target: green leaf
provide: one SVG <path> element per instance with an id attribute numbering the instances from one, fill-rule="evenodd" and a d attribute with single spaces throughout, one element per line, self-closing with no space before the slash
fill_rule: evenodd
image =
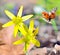
<path id="1" fill-rule="evenodd" d="M 54 19 L 53 20 L 52 18 L 51 23 L 56 33 L 58 30 L 56 23 Z"/>

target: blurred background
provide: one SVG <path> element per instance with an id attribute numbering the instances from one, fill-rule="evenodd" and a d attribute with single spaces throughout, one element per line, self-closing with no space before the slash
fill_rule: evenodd
<path id="1" fill-rule="evenodd" d="M 35 27 L 39 26 L 40 28 L 39 28 L 39 32 L 38 35 L 37 35 L 38 37 L 37 38 L 40 42 L 41 43 L 41 46 L 38 48 L 38 50 L 37 50 L 37 47 L 35 46 L 32 48 L 31 52 L 29 53 L 30 55 L 35 55 L 37 53 L 33 54 L 35 50 L 35 52 L 38 52 L 38 54 L 37 55 L 40 54 L 40 55 L 44 55 L 46 53 L 42 51 L 46 49 L 43 49 L 45 46 L 47 50 L 51 50 L 51 48 L 54 48 L 57 43 L 57 45 L 60 45 L 60 0 L 0 0 L 0 23 L 3 24 L 9 21 L 10 19 L 6 16 L 6 14 L 4 13 L 4 11 L 6 9 L 12 12 L 12 13 L 16 15 L 19 9 L 19 8 L 22 5 L 24 6 L 24 10 L 23 10 L 23 16 L 28 14 L 33 14 L 34 15 L 33 18 L 31 18 L 31 19 L 34 19 L 34 22 L 35 22 Z M 57 11 L 56 11 L 56 18 L 55 18 L 56 24 L 57 24 L 58 32 L 55 32 L 55 31 L 51 24 L 47 23 L 41 19 L 42 11 L 45 11 L 45 10 L 49 12 L 50 11 L 54 8 L 57 7 Z M 29 21 L 30 21 L 30 19 L 25 22 L 25 24 L 29 25 Z M 1 25 L 0 25 L 0 29 L 2 29 Z M 41 50 L 42 54 L 40 53 Z M 39 51 L 39 52 L 38 51 Z M 44 53 L 44 54 L 43 53 Z M 47 54 L 46 55 L 47 55 Z"/>

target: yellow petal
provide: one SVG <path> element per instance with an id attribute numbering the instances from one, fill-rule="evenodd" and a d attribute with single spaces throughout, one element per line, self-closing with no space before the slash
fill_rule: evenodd
<path id="1" fill-rule="evenodd" d="M 25 21 L 32 17 L 34 15 L 26 15 L 28 16 L 24 16 L 23 15 L 22 20 Z"/>
<path id="2" fill-rule="evenodd" d="M 10 26 L 14 24 L 12 21 L 10 21 L 8 22 L 1 27 L 6 27 Z"/>
<path id="3" fill-rule="evenodd" d="M 14 15 L 10 12 L 7 10 L 5 10 L 6 15 L 11 19 L 15 18 L 15 15 Z"/>
<path id="4" fill-rule="evenodd" d="M 34 36 L 38 34 L 38 28 L 39 30 L 38 26 L 34 31 Z"/>
<path id="5" fill-rule="evenodd" d="M 14 28 L 14 37 L 16 37 L 18 30 L 19 26 L 17 24 Z"/>
<path id="6" fill-rule="evenodd" d="M 24 50 L 25 54 L 28 50 L 30 45 L 29 43 L 25 43 Z"/>
<path id="7" fill-rule="evenodd" d="M 17 16 L 21 17 L 22 15 L 23 10 L 23 6 L 21 6 L 18 12 Z"/>
<path id="8" fill-rule="evenodd" d="M 24 27 L 22 26 L 20 26 L 19 29 L 21 33 L 22 33 L 25 37 L 27 33 Z"/>
<path id="9" fill-rule="evenodd" d="M 22 39 L 16 41 L 12 44 L 17 45 L 24 43 L 24 38 L 20 38 Z"/>
<path id="10" fill-rule="evenodd" d="M 29 32 L 31 32 L 31 34 L 34 28 L 34 21 L 32 20 L 30 21 Z"/>
<path id="11" fill-rule="evenodd" d="M 37 46 L 38 47 L 40 47 L 40 42 L 34 38 L 35 39 L 31 39 L 31 43 Z"/>

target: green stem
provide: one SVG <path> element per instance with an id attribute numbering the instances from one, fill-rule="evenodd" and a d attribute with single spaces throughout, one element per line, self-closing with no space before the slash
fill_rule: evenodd
<path id="1" fill-rule="evenodd" d="M 25 43 L 25 54 L 26 52 L 26 41 Z"/>
<path id="2" fill-rule="evenodd" d="M 28 51 L 27 53 L 26 49 L 27 51 L 26 46 L 26 41 L 25 44 L 25 49 L 26 53 L 25 51 L 26 55 L 28 55 Z"/>
<path id="3" fill-rule="evenodd" d="M 28 52 L 26 52 L 26 55 L 28 55 Z"/>

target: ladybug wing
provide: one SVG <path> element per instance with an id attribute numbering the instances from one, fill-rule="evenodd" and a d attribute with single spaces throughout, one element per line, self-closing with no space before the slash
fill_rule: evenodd
<path id="1" fill-rule="evenodd" d="M 40 14 L 44 11 L 46 11 L 43 7 L 39 6 L 35 6 L 33 9 L 34 13 L 36 14 Z"/>
<path id="2" fill-rule="evenodd" d="M 55 11 L 56 13 L 57 8 L 56 7 L 52 9 L 50 13 L 49 11 L 50 18 L 53 19 L 56 17 Z"/>
<path id="3" fill-rule="evenodd" d="M 57 16 L 56 15 L 55 13 L 51 13 L 49 17 L 52 19 L 53 19 Z"/>
<path id="4" fill-rule="evenodd" d="M 52 9 L 51 12 L 51 13 L 55 13 L 57 11 L 57 7 L 56 7 Z"/>
<path id="5" fill-rule="evenodd" d="M 44 18 L 47 20 L 49 20 L 49 14 L 46 12 L 42 12 L 43 19 Z"/>

